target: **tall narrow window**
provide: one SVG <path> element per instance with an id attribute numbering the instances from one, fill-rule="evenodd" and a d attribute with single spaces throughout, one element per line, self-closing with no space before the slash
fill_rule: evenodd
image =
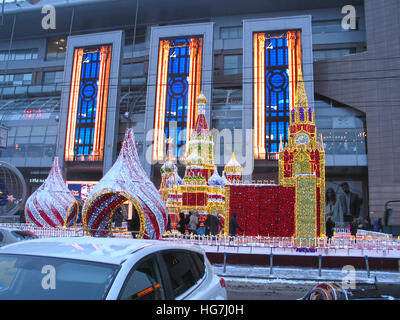
<path id="1" fill-rule="evenodd" d="M 180 157 L 185 156 L 186 151 L 184 147 L 194 124 L 197 113 L 197 105 L 196 98 L 200 92 L 201 79 L 202 47 L 202 37 L 189 37 L 185 38 L 180 38 L 164 40 L 160 40 L 159 51 L 156 95 L 154 128 L 155 130 L 153 156 L 153 160 L 163 160 L 166 153 L 166 145 L 165 140 L 171 137 L 176 144 L 176 149 L 172 151 L 175 156 Z"/>
<path id="2" fill-rule="evenodd" d="M 286 142 L 288 138 L 289 114 L 294 102 L 294 98 L 298 68 L 301 68 L 301 52 L 300 31 L 287 31 L 289 32 L 269 33 L 254 33 L 254 83 L 253 87 L 254 131 L 254 155 L 255 159 L 273 159 L 275 158 L 279 148 L 280 141 Z"/>
<path id="3" fill-rule="evenodd" d="M 109 78 L 111 55 L 111 46 L 99 46 L 95 47 L 75 49 L 71 86 L 68 116 L 65 157 L 66 161 L 80 161 L 84 160 L 95 161 L 99 161 L 103 160 L 104 139 L 106 120 L 106 113 L 108 97 Z"/>

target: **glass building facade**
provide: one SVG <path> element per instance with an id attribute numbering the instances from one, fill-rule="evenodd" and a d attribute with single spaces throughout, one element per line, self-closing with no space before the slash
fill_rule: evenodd
<path id="1" fill-rule="evenodd" d="M 173 138 L 175 146 L 174 155 L 182 158 L 186 152 L 184 147 L 197 113 L 196 98 L 205 85 L 211 85 L 208 103 L 210 109 L 209 122 L 211 128 L 229 131 L 234 138 L 235 131 L 246 129 L 244 114 L 249 115 L 256 136 L 253 144 L 258 148 L 253 152 L 255 163 L 254 179 L 262 179 L 269 171 L 277 170 L 276 156 L 281 141 L 287 141 L 289 114 L 298 68 L 316 61 L 324 61 L 349 55 L 362 51 L 366 46 L 364 14 L 360 13 L 356 30 L 344 32 L 339 25 L 341 15 L 337 8 L 329 8 L 324 11 L 317 6 L 309 11 L 312 26 L 310 34 L 295 35 L 302 39 L 312 36 L 311 61 L 304 62 L 298 55 L 303 50 L 303 43 L 291 40 L 290 34 L 301 31 L 291 27 L 269 31 L 259 29 L 251 35 L 252 46 L 244 47 L 243 43 L 248 35 L 244 33 L 243 23 L 244 19 L 265 20 L 279 18 L 283 20 L 305 13 L 280 11 L 230 16 L 220 13 L 215 17 L 208 16 L 200 18 L 187 11 L 185 19 L 176 17 L 171 13 L 166 21 L 147 21 L 145 16 L 135 28 L 128 14 L 114 15 L 108 20 L 96 21 L 96 27 L 85 29 L 78 15 L 71 29 L 59 26 L 57 38 L 42 34 L 28 43 L 17 34 L 9 51 L 9 39 L 0 39 L 0 122 L 9 129 L 7 149 L 1 152 L 0 159 L 28 172 L 26 182 L 44 179 L 51 165 L 52 158 L 57 154 L 56 146 L 60 133 L 61 95 L 66 82 L 64 64 L 68 49 L 68 34 L 84 38 L 95 33 L 124 29 L 123 50 L 120 60 L 118 104 L 107 107 L 118 110 L 117 128 L 115 157 L 119 152 L 126 127 L 133 127 L 139 156 L 143 164 L 154 160 L 148 173 L 157 185 L 159 178 L 159 168 L 166 154 L 166 138 Z M 368 165 L 366 114 L 358 110 L 324 97 L 316 91 L 308 98 L 314 105 L 316 125 L 323 136 L 327 158 L 327 180 L 341 179 L 336 171 L 345 166 L 358 169 L 364 175 Z M 83 51 L 74 128 L 67 129 L 72 134 L 66 161 L 82 162 L 84 177 L 97 158 L 94 152 L 96 113 L 99 103 L 98 96 L 100 76 L 100 47 L 82 47 Z M 235 150 L 235 142 L 222 139 L 215 146 L 217 165 L 222 167 L 229 159 L 224 149 Z M 257 72 L 252 79 L 243 79 L 246 69 L 244 57 L 247 50 L 255 60 L 260 56 Z M 188 25 L 196 25 L 205 22 L 213 22 L 213 37 L 206 38 L 199 33 L 185 32 Z M 155 46 L 151 41 L 153 27 L 180 30 L 170 36 L 157 39 Z M 252 86 L 250 94 L 258 97 L 251 103 L 244 102 L 246 83 Z M 353 180 L 362 181 L 363 195 L 368 188 L 368 180 L 354 175 Z M 145 126 L 151 122 L 155 137 L 151 140 Z M 211 72 L 211 83 L 206 83 L 202 77 L 205 72 Z M 106 4 L 98 11 L 108 15 Z M 155 73 L 148 70 L 151 64 L 157 65 Z M 205 53 L 206 44 L 212 48 L 212 54 Z M 262 35 L 264 40 L 256 43 L 254 37 Z M 149 98 L 147 93 L 153 89 L 156 93 Z M 71 14 L 60 8 L 60 14 Z M 152 51 L 156 52 L 156 59 L 151 58 Z M 148 82 L 155 77 L 154 85 Z M 204 63 L 206 57 L 211 63 Z M 149 115 L 149 108 L 155 113 Z"/>

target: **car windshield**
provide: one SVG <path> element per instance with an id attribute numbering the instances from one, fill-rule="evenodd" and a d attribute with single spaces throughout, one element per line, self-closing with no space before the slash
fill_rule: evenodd
<path id="1" fill-rule="evenodd" d="M 118 265 L 60 258 L 34 256 L 24 255 L 0 254 L 0 300 L 10 299 L 15 300 L 77 300 L 81 299 L 86 300 L 93 300 L 104 299 L 119 269 Z"/>

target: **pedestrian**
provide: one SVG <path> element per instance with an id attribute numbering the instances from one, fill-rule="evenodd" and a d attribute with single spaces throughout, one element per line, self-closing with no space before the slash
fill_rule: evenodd
<path id="1" fill-rule="evenodd" d="M 195 235 L 197 234 L 197 230 L 199 225 L 199 220 L 197 211 L 194 211 L 190 216 L 188 227 L 189 233 L 191 233 Z"/>
<path id="2" fill-rule="evenodd" d="M 170 216 L 167 212 L 167 222 L 166 229 L 167 233 L 169 231 L 171 231 L 171 226 L 170 221 L 171 223 L 170 218 Z"/>
<path id="3" fill-rule="evenodd" d="M 365 218 L 363 224 L 362 228 L 365 230 L 370 230 L 370 223 L 368 218 Z"/>
<path id="4" fill-rule="evenodd" d="M 238 229 L 242 232 L 243 230 L 239 225 L 236 218 L 237 217 L 237 213 L 235 211 L 232 215 L 232 216 L 229 223 L 229 235 L 234 237 L 235 235 L 236 237 L 236 229 Z"/>
<path id="5" fill-rule="evenodd" d="M 383 232 L 383 225 L 382 220 L 380 217 L 378 220 L 378 232 Z"/>
<path id="6" fill-rule="evenodd" d="M 136 238 L 140 230 L 140 221 L 139 216 L 136 210 L 134 208 L 132 214 L 132 219 L 127 221 L 128 223 L 128 231 L 131 231 L 132 237 L 135 238 Z"/>
<path id="7" fill-rule="evenodd" d="M 219 219 L 218 218 L 217 213 L 214 211 L 213 211 L 211 216 L 210 227 L 210 232 L 212 236 L 218 235 L 220 227 L 222 229 L 223 227 Z"/>
<path id="8" fill-rule="evenodd" d="M 374 220 L 373 223 L 373 231 L 378 232 L 379 227 L 378 226 L 378 220 Z"/>
<path id="9" fill-rule="evenodd" d="M 353 218 L 353 220 L 350 224 L 350 231 L 351 235 L 355 237 L 356 238 L 358 228 L 359 222 L 358 224 L 358 220 L 357 218 Z"/>
<path id="10" fill-rule="evenodd" d="M 124 218 L 122 211 L 120 207 L 118 207 L 115 212 L 113 218 L 113 220 L 115 227 L 120 228 L 122 227 L 122 223 Z"/>
<path id="11" fill-rule="evenodd" d="M 180 212 L 179 215 L 180 219 L 176 227 L 177 231 L 178 231 L 182 234 L 185 234 L 186 230 L 186 220 L 184 212 Z"/>
<path id="12" fill-rule="evenodd" d="M 334 233 L 335 222 L 333 221 L 331 217 L 328 217 L 327 221 L 326 222 L 326 234 L 328 239 L 331 239 L 333 237 Z"/>
<path id="13" fill-rule="evenodd" d="M 354 218 L 358 218 L 360 215 L 360 209 L 361 199 L 357 194 L 350 191 L 349 183 L 345 182 L 341 184 L 341 186 L 343 193 L 340 198 L 340 202 L 342 207 L 344 222 L 348 222 L 351 223 L 353 219 Z"/>
<path id="14" fill-rule="evenodd" d="M 192 211 L 189 211 L 189 213 L 187 217 L 186 218 L 185 222 L 186 226 L 188 226 L 190 221 L 190 218 L 193 213 Z"/>
<path id="15" fill-rule="evenodd" d="M 205 235 L 210 235 L 211 231 L 210 229 L 212 216 L 210 212 L 209 214 L 208 212 L 206 220 L 204 221 L 205 231 Z"/>

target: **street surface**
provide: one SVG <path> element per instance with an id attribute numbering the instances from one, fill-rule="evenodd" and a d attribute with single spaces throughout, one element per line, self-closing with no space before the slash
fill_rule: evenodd
<path id="1" fill-rule="evenodd" d="M 270 274 L 271 269 L 267 267 L 239 266 L 226 265 L 225 273 L 223 265 L 213 265 L 214 269 L 217 274 L 225 279 L 228 296 L 228 300 L 295 300 L 301 298 L 316 285 L 321 282 L 336 282 L 341 284 L 343 279 L 349 275 L 339 270 L 332 270 L 322 269 L 320 275 L 318 269 L 282 268 L 274 268 Z M 370 272 L 369 277 L 367 271 L 355 271 L 355 289 L 353 298 L 388 299 L 400 299 L 400 280 L 399 273 L 393 272 Z"/>

